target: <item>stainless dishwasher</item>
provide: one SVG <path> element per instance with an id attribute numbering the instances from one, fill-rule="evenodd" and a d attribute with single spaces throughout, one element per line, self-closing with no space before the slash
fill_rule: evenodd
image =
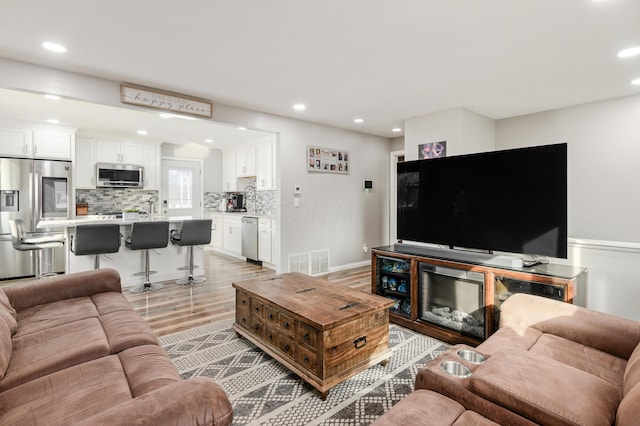
<path id="1" fill-rule="evenodd" d="M 243 216 L 241 223 L 242 245 L 241 244 L 242 255 L 251 261 L 258 262 L 258 217 L 252 216 Z"/>

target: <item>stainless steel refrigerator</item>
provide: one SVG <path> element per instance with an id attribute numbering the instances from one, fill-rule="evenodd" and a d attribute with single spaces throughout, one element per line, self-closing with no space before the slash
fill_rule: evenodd
<path id="1" fill-rule="evenodd" d="M 29 237 L 35 237 L 55 233 L 64 233 L 62 229 L 37 229 L 38 222 L 44 219 L 59 218 L 69 218 L 72 206 L 71 194 L 71 161 L 40 160 L 13 158 L 0 158 L 0 279 L 35 276 L 35 257 L 32 251 L 18 251 L 13 248 L 9 224 L 9 220 L 22 219 Z M 42 271 L 65 272 L 65 247 L 61 248 L 42 250 L 41 257 Z"/>

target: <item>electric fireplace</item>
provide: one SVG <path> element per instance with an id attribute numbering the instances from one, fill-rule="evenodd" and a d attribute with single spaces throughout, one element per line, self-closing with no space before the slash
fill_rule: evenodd
<path id="1" fill-rule="evenodd" d="M 482 339 L 486 338 L 484 293 L 485 283 L 485 277 L 484 273 L 420 263 L 419 268 L 419 319 L 426 322 L 469 336 Z"/>

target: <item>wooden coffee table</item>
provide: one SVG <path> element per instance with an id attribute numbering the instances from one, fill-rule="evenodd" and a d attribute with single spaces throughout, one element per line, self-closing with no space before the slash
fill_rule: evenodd
<path id="1" fill-rule="evenodd" d="M 391 354 L 388 343 L 389 308 L 394 303 L 390 299 L 358 291 L 321 279 L 298 273 L 286 273 L 265 279 L 254 279 L 233 283 L 236 293 L 236 321 L 232 327 L 238 334 L 246 338 L 318 390 L 324 400 L 332 388 L 377 363 L 386 365 Z"/>

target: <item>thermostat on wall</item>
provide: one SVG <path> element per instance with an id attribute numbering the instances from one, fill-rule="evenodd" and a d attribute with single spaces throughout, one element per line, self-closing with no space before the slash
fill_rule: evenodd
<path id="1" fill-rule="evenodd" d="M 363 183 L 363 189 L 371 189 L 373 188 L 373 184 L 371 180 L 365 180 Z"/>
<path id="2" fill-rule="evenodd" d="M 293 191 L 294 195 L 300 195 L 301 193 L 301 187 L 297 185 L 294 185 L 294 189 Z"/>

